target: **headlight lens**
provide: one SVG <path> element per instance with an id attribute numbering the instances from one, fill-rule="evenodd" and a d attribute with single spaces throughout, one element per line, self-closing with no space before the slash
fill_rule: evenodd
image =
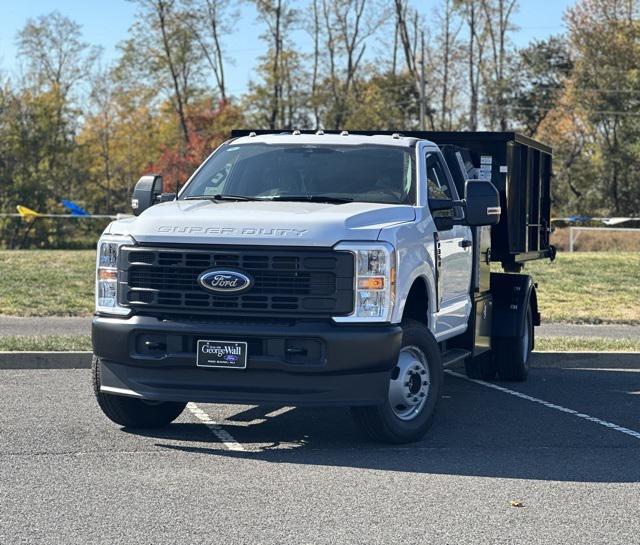
<path id="1" fill-rule="evenodd" d="M 360 244 L 356 243 L 341 243 L 336 246 L 336 250 L 353 252 L 355 259 L 355 291 L 354 312 L 348 317 L 333 317 L 336 322 L 386 322 L 390 321 L 395 300 L 395 286 L 396 264 L 395 252 L 391 244 L 383 243 Z"/>
<path id="2" fill-rule="evenodd" d="M 130 313 L 130 309 L 118 305 L 117 296 L 117 260 L 120 247 L 134 244 L 133 239 L 127 236 L 105 235 L 99 239 L 97 251 L 96 280 L 95 300 L 96 312 L 121 315 L 126 315 Z"/>

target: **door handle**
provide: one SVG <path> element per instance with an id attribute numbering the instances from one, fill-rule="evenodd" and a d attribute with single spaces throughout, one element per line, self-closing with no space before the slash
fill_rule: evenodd
<path id="1" fill-rule="evenodd" d="M 470 240 L 465 239 L 459 242 L 459 246 L 463 248 L 468 248 L 472 246 L 472 241 Z"/>

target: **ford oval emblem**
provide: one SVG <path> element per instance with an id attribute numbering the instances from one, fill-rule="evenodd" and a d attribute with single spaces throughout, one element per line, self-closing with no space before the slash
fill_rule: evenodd
<path id="1" fill-rule="evenodd" d="M 247 274 L 236 271 L 224 269 L 214 269 L 205 271 L 199 275 L 198 280 L 199 284 L 206 289 L 221 294 L 227 294 L 231 295 L 246 291 L 253 285 L 253 279 Z"/>

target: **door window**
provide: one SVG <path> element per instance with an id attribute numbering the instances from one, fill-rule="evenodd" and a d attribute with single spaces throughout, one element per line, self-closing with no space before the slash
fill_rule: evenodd
<path id="1" fill-rule="evenodd" d="M 427 152 L 426 157 L 426 167 L 428 194 L 428 199 L 449 200 L 453 199 L 448 180 L 443 167 L 437 153 L 433 152 Z"/>
<path id="2" fill-rule="evenodd" d="M 458 200 L 458 194 L 455 187 L 447 175 L 443 160 L 439 154 L 435 152 L 427 152 L 425 158 L 427 181 L 428 200 Z M 463 219 L 464 213 L 461 207 L 457 206 L 447 210 L 436 210 L 432 212 L 433 217 L 450 217 L 458 220 Z"/>

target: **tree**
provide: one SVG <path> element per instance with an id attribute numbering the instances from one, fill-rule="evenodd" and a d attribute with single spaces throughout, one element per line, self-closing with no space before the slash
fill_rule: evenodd
<path id="1" fill-rule="evenodd" d="M 327 77 L 331 94 L 332 103 L 327 116 L 326 123 L 329 128 L 343 128 L 349 114 L 348 107 L 352 93 L 357 93 L 358 72 L 362 65 L 367 42 L 381 26 L 386 17 L 385 11 L 373 5 L 371 11 L 364 11 L 368 0 L 322 0 L 322 12 L 328 69 Z"/>
<path id="2" fill-rule="evenodd" d="M 47 15 L 29 20 L 17 34 L 18 58 L 24 69 L 23 92 L 16 94 L 24 103 L 19 106 L 34 123 L 23 120 L 22 127 L 28 131 L 38 131 L 39 135 L 31 134 L 27 138 L 36 137 L 43 140 L 39 152 L 47 151 L 42 158 L 47 163 L 53 191 L 60 196 L 64 190 L 69 197 L 73 193 L 75 176 L 69 174 L 70 162 L 69 154 L 73 153 L 74 143 L 73 135 L 78 129 L 78 116 L 81 105 L 72 95 L 85 79 L 89 77 L 100 52 L 98 48 L 92 47 L 84 41 L 78 24 L 55 11 Z M 29 156 L 35 160 L 35 152 L 28 152 Z M 41 119 L 40 115 L 46 115 L 48 119 Z"/>
<path id="3" fill-rule="evenodd" d="M 512 16 L 518 8 L 517 0 L 480 0 L 481 11 L 484 18 L 484 25 L 486 29 L 490 54 L 490 62 L 486 64 L 484 79 L 485 92 L 487 99 L 486 107 L 488 126 L 504 131 L 508 129 L 509 122 L 508 100 L 509 84 L 509 63 L 510 55 L 508 57 L 509 35 L 515 28 L 511 21 Z"/>
<path id="4" fill-rule="evenodd" d="M 468 130 L 477 132 L 479 123 L 479 107 L 481 76 L 485 71 L 484 55 L 487 38 L 487 33 L 483 18 L 476 0 L 458 0 L 455 4 L 457 9 L 461 11 L 467 27 L 466 53 L 467 65 L 467 81 L 469 93 Z"/>
<path id="5" fill-rule="evenodd" d="M 534 136 L 543 121 L 549 112 L 558 102 L 565 89 L 573 67 L 567 42 L 561 37 L 553 36 L 545 40 L 535 40 L 528 46 L 520 51 L 515 72 L 517 76 L 514 95 L 511 107 L 513 119 L 517 121 L 528 136 Z"/>
<path id="6" fill-rule="evenodd" d="M 29 83 L 38 90 L 59 92 L 65 102 L 73 87 L 89 76 L 93 66 L 100 54 L 99 48 L 93 47 L 83 41 L 80 27 L 77 23 L 55 11 L 50 14 L 27 20 L 26 24 L 18 34 L 16 39 L 19 59 L 24 63 Z"/>
<path id="7" fill-rule="evenodd" d="M 113 140 L 114 140 L 116 108 L 113 83 L 111 79 L 111 75 L 108 70 L 99 69 L 93 78 L 90 96 L 92 111 L 85 121 L 83 128 L 83 134 L 93 134 L 95 146 L 91 151 L 92 163 L 88 170 L 95 170 L 93 180 L 104 195 L 104 209 L 107 214 L 112 214 L 113 168 Z"/>
<path id="8" fill-rule="evenodd" d="M 260 21 L 267 26 L 261 37 L 267 44 L 267 53 L 260 58 L 261 62 L 257 70 L 261 77 L 263 83 L 251 82 L 249 92 L 246 101 L 252 103 L 250 107 L 258 124 L 270 128 L 291 128 L 295 125 L 307 125 L 306 120 L 301 111 L 306 93 L 302 88 L 302 82 L 306 80 L 306 72 L 303 66 L 303 58 L 293 47 L 289 38 L 292 32 L 301 23 L 299 12 L 285 0 L 254 0 Z"/>
<path id="9" fill-rule="evenodd" d="M 349 116 L 345 122 L 350 129 L 371 130 L 390 130 L 405 129 L 410 130 L 419 128 L 419 97 L 411 76 L 406 71 L 397 75 L 390 70 L 384 74 L 379 74 L 370 69 L 366 75 L 361 78 L 358 95 L 349 106 Z"/>
<path id="10" fill-rule="evenodd" d="M 461 78 L 462 58 L 462 49 L 458 37 L 462 24 L 456 17 L 457 13 L 453 0 L 442 0 L 434 15 L 434 20 L 439 30 L 436 35 L 434 47 L 429 48 L 433 53 L 430 63 L 430 72 L 438 78 L 431 84 L 440 89 L 439 98 L 439 116 L 437 129 L 442 130 L 453 130 L 457 124 L 453 120 L 457 109 L 455 104 Z"/>
<path id="11" fill-rule="evenodd" d="M 426 90 L 422 86 L 422 72 L 424 68 L 421 64 L 426 62 L 424 43 L 424 30 L 420 29 L 421 23 L 418 11 L 409 7 L 408 0 L 394 0 L 396 33 L 401 41 L 405 64 L 405 68 L 410 75 L 416 89 L 418 100 L 424 100 L 424 112 L 432 131 L 435 127 L 435 111 L 430 105 L 435 95 L 433 86 L 428 86 Z M 418 51 L 419 35 L 421 47 Z M 423 91 L 426 96 L 422 97 Z"/>
<path id="12" fill-rule="evenodd" d="M 319 0 L 312 0 L 312 18 L 309 25 L 311 34 L 313 41 L 313 57 L 311 83 L 311 94 L 310 99 L 313 112 L 314 126 L 317 130 L 320 126 L 320 97 L 319 88 L 320 52 L 321 30 L 320 13 Z"/>
<path id="13" fill-rule="evenodd" d="M 592 129 L 593 139 L 599 149 L 592 182 L 601 188 L 601 195 L 611 211 L 616 214 L 636 214 L 640 209 L 640 152 L 638 144 L 640 140 L 640 79 L 637 75 L 640 70 L 640 3 L 636 0 L 622 2 L 618 0 L 582 0 L 579 4 L 567 10 L 566 16 L 572 53 L 575 59 L 575 65 L 571 79 L 573 106 L 584 112 L 584 119 Z"/>
<path id="14" fill-rule="evenodd" d="M 212 71 L 220 98 L 223 102 L 227 102 L 228 96 L 225 79 L 225 57 L 222 44 L 223 37 L 229 34 L 239 18 L 239 12 L 236 5 L 230 0 L 182 0 L 184 5 L 181 11 L 182 16 L 201 49 L 204 58 Z"/>
<path id="15" fill-rule="evenodd" d="M 575 108 L 571 91 L 567 88 L 552 109 L 542 119 L 536 133 L 536 137 L 554 148 L 552 195 L 554 208 L 558 213 L 563 211 L 567 213 L 590 214 L 601 207 L 602 201 L 597 181 L 597 150 L 591 129 L 586 122 L 581 111 Z"/>
<path id="16" fill-rule="evenodd" d="M 187 112 L 189 103 L 199 92 L 198 84 L 202 82 L 202 48 L 196 43 L 194 35 L 186 23 L 186 17 L 180 10 L 176 0 L 128 0 L 138 5 L 139 9 L 137 19 L 131 30 L 132 37 L 125 42 L 121 61 L 128 69 L 130 78 L 134 80 L 141 76 L 150 78 L 157 87 L 159 92 L 169 98 L 178 118 L 184 147 L 189 146 L 190 136 L 187 120 Z"/>

